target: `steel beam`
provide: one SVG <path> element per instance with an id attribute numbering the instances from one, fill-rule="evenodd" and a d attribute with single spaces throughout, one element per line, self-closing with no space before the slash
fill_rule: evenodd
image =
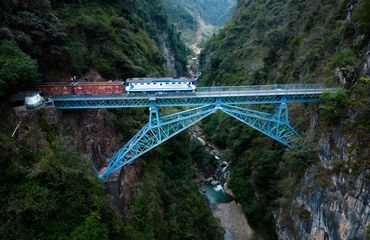
<path id="1" fill-rule="evenodd" d="M 217 98 L 214 104 L 203 106 L 173 114 L 165 117 L 160 117 L 158 108 L 155 101 L 151 102 L 149 118 L 149 122 L 128 142 L 113 156 L 109 162 L 108 166 L 100 171 L 99 177 L 102 181 L 106 181 L 108 176 L 125 165 L 131 163 L 140 156 L 201 120 L 218 110 L 222 111 L 283 144 L 289 146 L 294 144 L 294 139 L 300 135 L 289 125 L 288 114 L 288 108 L 286 104 L 286 98 L 282 97 L 277 106 L 271 113 L 267 113 L 259 111 L 226 104 L 223 103 L 221 98 Z"/>
<path id="2" fill-rule="evenodd" d="M 214 105 L 209 105 L 188 110 L 173 114 L 168 116 L 162 117 L 159 116 L 158 108 L 153 103 L 150 110 L 149 121 L 139 132 L 116 153 L 110 160 L 107 168 L 103 168 L 100 172 L 99 178 L 103 181 L 107 180 L 108 175 L 119 169 L 123 166 L 130 163 L 140 156 L 167 140 L 203 119 L 211 114 L 216 110 Z"/>
<path id="3" fill-rule="evenodd" d="M 92 95 L 88 96 L 78 96 L 80 97 L 72 96 L 71 97 L 65 96 L 52 96 L 53 101 L 56 109 L 62 110 L 67 109 L 88 109 L 111 108 L 121 108 L 144 107 L 150 107 L 151 96 L 141 98 L 118 96 L 101 96 Z M 191 106 L 201 106 L 215 104 L 217 99 L 221 99 L 223 104 L 244 104 L 248 105 L 257 104 L 279 104 L 283 95 L 269 95 L 263 96 L 225 96 L 201 97 L 183 96 L 183 98 L 173 97 L 164 97 L 158 98 L 158 96 L 153 97 L 157 103 L 157 107 Z M 290 95 L 286 96 L 286 103 L 319 102 L 319 94 L 310 94 L 306 95 Z"/>
<path id="4" fill-rule="evenodd" d="M 299 135 L 295 129 L 290 126 L 288 118 L 288 109 L 286 104 L 280 104 L 277 114 L 270 114 L 254 110 L 228 105 L 224 105 L 220 110 L 259 131 L 287 146 L 294 144 L 294 138 L 299 137 Z"/>

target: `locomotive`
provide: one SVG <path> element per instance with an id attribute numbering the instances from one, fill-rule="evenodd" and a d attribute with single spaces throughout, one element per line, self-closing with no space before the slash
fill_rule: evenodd
<path id="1" fill-rule="evenodd" d="M 181 78 L 177 79 L 173 78 L 131 78 L 126 80 L 125 85 L 125 89 L 127 93 L 147 93 L 156 92 L 160 93 L 167 92 L 195 92 L 196 86 L 196 80 L 188 78 Z"/>

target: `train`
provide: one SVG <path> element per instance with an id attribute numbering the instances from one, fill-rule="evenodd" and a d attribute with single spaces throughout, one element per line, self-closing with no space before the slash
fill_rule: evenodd
<path id="1" fill-rule="evenodd" d="M 37 83 L 33 83 L 26 86 L 26 91 L 36 91 L 45 96 L 53 95 L 86 94 L 119 94 L 126 93 L 130 94 L 135 93 L 148 93 L 189 92 L 195 92 L 196 88 L 196 79 L 186 78 L 173 78 L 163 77 L 161 78 L 128 78 L 125 82 L 121 81 L 90 82 L 59 82 Z"/>

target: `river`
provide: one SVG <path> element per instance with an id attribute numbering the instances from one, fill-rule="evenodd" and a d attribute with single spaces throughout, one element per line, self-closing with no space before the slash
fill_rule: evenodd
<path id="1" fill-rule="evenodd" d="M 249 225 L 242 209 L 242 206 L 235 201 L 232 195 L 227 194 L 233 192 L 227 188 L 227 182 L 229 171 L 228 166 L 229 162 L 222 158 L 222 152 L 215 146 L 207 142 L 206 141 L 201 129 L 197 125 L 191 129 L 192 137 L 201 143 L 215 158 L 219 162 L 219 166 L 214 175 L 212 176 L 207 176 L 207 179 L 202 183 L 201 190 L 202 194 L 208 199 L 209 205 L 214 216 L 220 219 L 220 225 L 225 231 L 224 240 L 250 240 L 253 234 L 253 232 Z"/>

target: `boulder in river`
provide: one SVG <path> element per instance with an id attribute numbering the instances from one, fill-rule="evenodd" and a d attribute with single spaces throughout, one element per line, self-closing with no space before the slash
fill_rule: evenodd
<path id="1" fill-rule="evenodd" d="M 210 177 L 205 180 L 208 182 L 210 182 L 214 180 L 214 178 L 212 177 Z"/>
<path id="2" fill-rule="evenodd" d="M 233 197 L 235 197 L 233 191 L 232 192 L 231 188 L 228 187 L 228 183 L 227 181 L 224 185 L 224 191 L 229 195 Z"/>
<path id="3" fill-rule="evenodd" d="M 212 180 L 211 183 L 211 185 L 215 186 L 220 184 L 220 182 L 216 180 Z"/>

